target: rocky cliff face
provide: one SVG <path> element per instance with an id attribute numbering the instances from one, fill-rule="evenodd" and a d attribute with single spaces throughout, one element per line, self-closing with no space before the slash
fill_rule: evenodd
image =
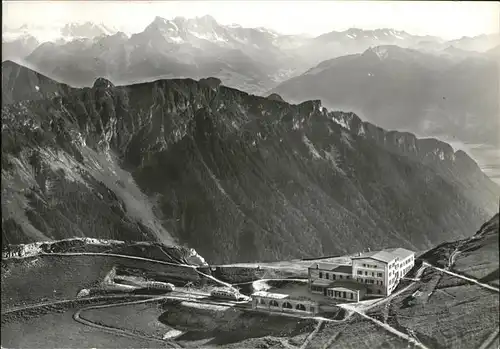
<path id="1" fill-rule="evenodd" d="M 432 140 L 418 140 L 412 135 L 384 131 L 362 122 L 353 114 L 328 112 L 317 100 L 295 105 L 254 96 L 214 83 L 202 83 L 189 79 L 169 80 L 119 87 L 99 78 L 92 88 L 70 90 L 54 98 L 35 101 L 26 100 L 3 106 L 2 153 L 2 242 L 18 243 L 72 236 L 83 236 L 124 240 L 152 240 L 189 245 L 213 263 L 294 258 L 359 251 L 367 247 L 403 246 L 420 250 L 448 239 L 462 237 L 495 212 L 499 190 L 465 153 L 455 153 L 445 144 Z"/>
<path id="2" fill-rule="evenodd" d="M 491 198 L 484 200 L 485 196 L 481 192 L 474 189 L 477 186 L 485 186 L 486 190 L 493 193 L 498 191 L 498 186 L 487 178 L 487 177 L 479 168 L 475 161 L 471 158 L 462 150 L 455 151 L 449 144 L 434 138 L 417 138 L 414 134 L 406 132 L 388 131 L 371 123 L 362 121 L 355 113 L 333 112 L 331 115 L 332 119 L 355 134 L 366 139 L 374 141 L 380 146 L 389 151 L 406 156 L 425 165 L 430 167 L 440 175 L 450 180 L 455 183 L 460 183 L 463 191 L 469 199 L 473 200 L 479 207 L 489 207 Z"/>

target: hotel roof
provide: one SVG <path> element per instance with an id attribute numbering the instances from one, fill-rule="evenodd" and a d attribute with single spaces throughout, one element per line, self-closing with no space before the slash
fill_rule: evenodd
<path id="1" fill-rule="evenodd" d="M 341 265 L 332 263 L 318 262 L 320 263 L 315 263 L 310 266 L 309 265 L 309 269 L 319 269 L 326 270 L 338 273 L 352 274 L 352 265 Z"/>
<path id="2" fill-rule="evenodd" d="M 353 290 L 358 290 L 363 291 L 361 290 L 366 290 L 366 287 L 363 285 L 354 281 L 344 280 L 339 280 L 341 281 L 336 281 L 332 283 L 328 286 L 329 289 L 344 288 L 350 289 Z"/>
<path id="3" fill-rule="evenodd" d="M 395 255 L 401 259 L 404 259 L 414 254 L 414 252 L 403 248 L 393 248 L 392 249 L 388 249 L 384 250 L 386 251 L 394 255 Z"/>
<path id="4" fill-rule="evenodd" d="M 369 258 L 387 263 L 388 263 L 397 258 L 404 259 L 414 254 L 414 252 L 403 248 L 392 248 L 390 249 L 386 249 L 381 251 L 377 251 L 362 253 L 358 256 L 353 256 L 352 259 L 356 259 Z"/>
<path id="5" fill-rule="evenodd" d="M 317 286 L 329 286 L 332 282 L 332 280 L 321 279 L 317 279 L 312 282 L 312 285 Z"/>
<path id="6" fill-rule="evenodd" d="M 355 256 L 351 258 L 354 259 L 359 259 L 368 258 L 376 260 L 383 262 L 388 263 L 395 259 L 397 256 L 389 252 L 385 251 L 375 251 L 371 252 L 361 253 L 359 256 Z"/>

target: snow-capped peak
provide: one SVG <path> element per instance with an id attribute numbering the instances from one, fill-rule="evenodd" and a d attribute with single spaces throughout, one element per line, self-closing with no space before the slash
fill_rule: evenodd
<path id="1" fill-rule="evenodd" d="M 86 38 L 92 38 L 104 35 L 110 35 L 115 34 L 118 30 L 105 25 L 102 23 L 95 23 L 87 21 L 82 23 L 70 23 L 65 25 L 61 30 L 61 34 L 65 37 Z"/>
<path id="2" fill-rule="evenodd" d="M 153 22 L 149 25 L 148 26 L 145 31 L 152 30 L 157 30 L 163 32 L 175 32 L 179 31 L 179 26 L 174 22 L 178 21 L 178 17 L 173 21 L 162 18 L 163 17 L 156 16 Z"/>
<path id="3" fill-rule="evenodd" d="M 378 56 L 380 60 L 383 60 L 389 57 L 389 50 L 387 46 L 378 46 L 373 48 L 372 47 L 372 51 Z"/>

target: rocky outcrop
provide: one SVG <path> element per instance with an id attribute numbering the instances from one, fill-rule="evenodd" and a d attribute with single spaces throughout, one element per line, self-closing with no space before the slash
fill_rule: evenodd
<path id="1" fill-rule="evenodd" d="M 275 93 L 273 93 L 266 97 L 269 99 L 275 101 L 281 102 L 285 102 L 281 96 Z"/>
<path id="2" fill-rule="evenodd" d="M 203 85 L 207 86 L 213 89 L 217 89 L 221 84 L 221 80 L 217 78 L 213 77 L 208 78 L 200 79 L 199 82 L 202 86 Z"/>
<path id="3" fill-rule="evenodd" d="M 211 263 L 295 258 L 342 253 L 393 246 L 403 246 L 418 250 L 451 238 L 461 237 L 495 212 L 499 190 L 464 153 L 453 153 L 443 142 L 416 139 L 410 134 L 386 131 L 362 122 L 352 113 L 328 112 L 318 99 L 294 105 L 251 95 L 225 86 L 211 87 L 191 79 L 164 80 L 128 86 L 113 86 L 108 80 L 98 79 L 92 88 L 74 89 L 56 98 L 37 101 L 22 101 L 3 107 L 2 153 L 2 191 L 3 241 L 22 243 L 43 239 L 79 236 L 124 240 L 148 240 L 184 244 L 195 249 Z"/>

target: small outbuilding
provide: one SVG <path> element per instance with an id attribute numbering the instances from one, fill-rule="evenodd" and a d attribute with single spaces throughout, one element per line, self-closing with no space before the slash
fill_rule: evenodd
<path id="1" fill-rule="evenodd" d="M 252 309 L 261 309 L 276 312 L 285 312 L 315 315 L 318 311 L 318 304 L 310 299 L 302 298 L 291 298 L 289 295 L 262 291 L 259 291 L 252 294 Z"/>
<path id="2" fill-rule="evenodd" d="M 336 281 L 330 284 L 326 289 L 326 296 L 338 300 L 354 302 L 358 302 L 363 299 L 366 294 L 366 289 L 363 285 L 351 280 L 346 280 L 342 281 Z"/>

